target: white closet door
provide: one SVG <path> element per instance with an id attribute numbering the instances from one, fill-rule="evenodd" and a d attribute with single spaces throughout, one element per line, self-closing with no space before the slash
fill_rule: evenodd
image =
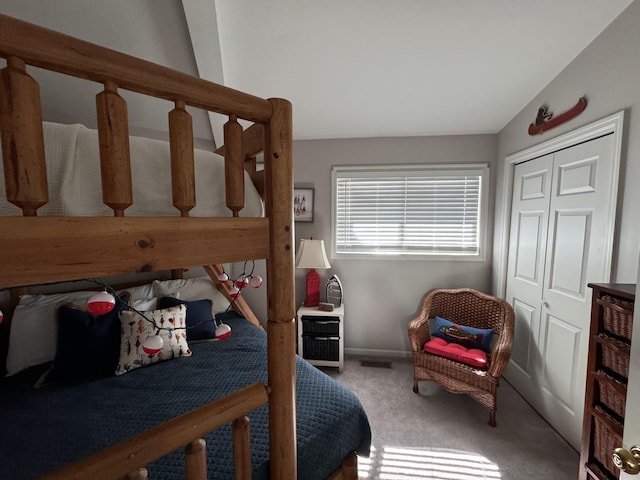
<path id="1" fill-rule="evenodd" d="M 612 237 L 609 218 L 613 170 L 613 135 L 608 135 L 516 166 L 507 285 L 507 300 L 513 305 L 516 316 L 516 340 L 513 357 L 505 376 L 514 386 L 569 443 L 579 450 L 582 426 L 591 295 L 586 283 L 609 281 L 607 245 Z M 538 194 L 530 183 L 530 196 L 537 196 L 538 203 L 524 202 L 522 189 L 515 189 L 519 183 L 528 184 L 532 172 L 550 172 L 548 195 L 541 186 Z M 526 277 L 535 264 L 535 277 Z M 522 226 L 528 224 L 531 232 L 526 239 L 527 230 Z M 546 211 L 543 203 L 543 198 L 547 199 Z"/>

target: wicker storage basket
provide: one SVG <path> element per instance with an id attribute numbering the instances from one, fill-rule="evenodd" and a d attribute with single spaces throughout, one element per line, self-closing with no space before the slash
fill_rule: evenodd
<path id="1" fill-rule="evenodd" d="M 303 344 L 304 358 L 312 359 L 316 360 L 337 361 L 339 360 L 339 337 L 325 337 L 303 336 Z"/>
<path id="2" fill-rule="evenodd" d="M 622 425 L 605 412 L 599 407 L 595 407 L 593 416 L 594 422 L 593 454 L 596 460 L 601 463 L 603 467 L 618 479 L 619 471 L 613 462 L 612 457 L 612 452 L 622 444 Z"/>
<path id="3" fill-rule="evenodd" d="M 594 377 L 597 383 L 597 391 L 599 402 L 604 406 L 622 418 L 625 416 L 626 396 L 626 385 L 608 375 L 602 371 L 594 372 Z"/>
<path id="4" fill-rule="evenodd" d="M 605 295 L 595 301 L 603 307 L 603 315 L 604 329 L 614 335 L 629 340 L 631 340 L 632 324 L 634 309 L 634 304 L 630 302 L 626 301 L 606 295 Z"/>
<path id="5" fill-rule="evenodd" d="M 625 378 L 628 378 L 629 366 L 629 362 L 630 346 L 626 343 L 616 339 L 600 334 L 597 339 L 599 344 L 602 357 L 602 365 L 619 375 Z"/>

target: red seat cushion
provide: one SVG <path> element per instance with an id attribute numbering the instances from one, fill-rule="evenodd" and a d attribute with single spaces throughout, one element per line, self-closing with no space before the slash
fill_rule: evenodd
<path id="1" fill-rule="evenodd" d="M 487 368 L 487 354 L 483 350 L 472 348 L 468 348 L 462 345 L 455 343 L 451 343 L 441 338 L 435 337 L 424 344 L 424 351 L 436 355 L 451 359 L 470 366 L 482 369 Z"/>

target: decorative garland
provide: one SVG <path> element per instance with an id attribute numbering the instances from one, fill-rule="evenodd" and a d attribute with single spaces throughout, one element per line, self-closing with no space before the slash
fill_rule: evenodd
<path id="1" fill-rule="evenodd" d="M 67 283 L 83 281 L 89 281 L 99 285 L 105 289 L 93 295 L 87 302 L 87 309 L 92 315 L 97 316 L 103 315 L 113 310 L 118 302 L 148 321 L 155 328 L 155 335 L 151 335 L 143 341 L 142 346 L 145 353 L 152 355 L 159 352 L 162 348 L 164 342 L 158 334 L 163 330 L 186 330 L 198 326 L 210 320 L 203 320 L 193 325 L 181 327 L 166 327 L 160 326 L 146 315 L 123 300 L 111 286 L 99 278 L 92 278 L 81 280 L 70 280 L 62 283 Z M 251 271 L 247 273 L 247 261 L 244 262 L 243 271 L 233 282 L 234 286 L 229 291 L 231 301 L 223 314 L 228 313 L 241 293 L 245 287 L 260 288 L 264 280 L 258 275 L 254 275 L 255 261 L 251 260 Z M 217 321 L 216 315 L 212 315 L 215 328 L 216 339 L 223 340 L 231 336 L 231 329 L 229 325 Z M 230 279 L 223 266 L 223 272 L 218 276 L 218 280 L 222 283 L 229 281 Z M 4 319 L 3 313 L 0 309 L 0 325 Z"/>

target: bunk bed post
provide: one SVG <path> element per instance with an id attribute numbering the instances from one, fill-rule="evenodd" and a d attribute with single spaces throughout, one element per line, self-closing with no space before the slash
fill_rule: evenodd
<path id="1" fill-rule="evenodd" d="M 235 478 L 243 479 L 247 479 L 251 478 L 252 467 L 251 460 L 250 425 L 250 419 L 245 415 L 234 420 L 232 424 L 233 439 L 234 461 Z"/>
<path id="2" fill-rule="evenodd" d="M 190 442 L 185 448 L 185 480 L 206 480 L 207 476 L 206 442 L 203 438 L 199 438 Z"/>
<path id="3" fill-rule="evenodd" d="M 117 85 L 111 81 L 106 81 L 104 91 L 96 95 L 96 104 L 100 153 L 101 174 L 103 195 L 103 202 L 114 210 L 114 215 L 118 217 L 124 216 L 124 210 L 133 203 L 132 182 L 130 160 L 129 137 L 126 101 L 117 92 Z"/>
<path id="4" fill-rule="evenodd" d="M 195 182 L 194 151 L 192 117 L 185 109 L 185 101 L 176 101 L 174 110 L 169 113 L 169 123 L 171 166 L 171 177 L 172 183 L 173 205 L 181 212 L 181 216 L 187 217 L 191 209 L 196 205 Z"/>
<path id="5" fill-rule="evenodd" d="M 176 100 L 174 110 L 168 113 L 170 144 L 171 168 L 171 176 L 173 204 L 181 213 L 181 217 L 188 217 L 191 209 L 196 205 L 195 182 L 194 149 L 192 117 L 186 110 L 184 101 Z M 171 274 L 172 279 L 184 279 L 184 269 L 172 269 Z"/>
<path id="6" fill-rule="evenodd" d="M 242 132 L 242 146 L 244 162 L 244 167 L 249 173 L 252 181 L 262 199 L 265 199 L 264 190 L 264 171 L 256 171 L 255 165 L 256 161 L 256 155 L 263 152 L 264 142 L 264 126 L 260 123 L 255 123 Z M 226 145 L 223 145 L 214 152 L 225 157 Z"/>
<path id="7" fill-rule="evenodd" d="M 270 249 L 267 264 L 268 281 L 267 288 L 268 302 L 267 321 L 268 343 L 268 377 L 271 390 L 269 402 L 270 464 L 271 478 L 282 480 L 287 479 L 296 480 L 297 474 L 295 392 L 295 321 L 293 210 L 292 112 L 291 102 L 281 99 L 268 99 L 273 107 L 273 114 L 265 129 L 265 185 L 268 192 L 265 207 L 269 219 Z"/>
<path id="8" fill-rule="evenodd" d="M 38 208 L 48 203 L 48 189 L 39 87 L 36 81 L 27 74 L 25 62 L 16 57 L 7 57 L 7 67 L 0 71 L 0 124 L 7 200 L 22 209 L 25 216 L 35 216 Z"/>
<path id="9" fill-rule="evenodd" d="M 225 149 L 224 153 L 225 165 L 226 205 L 232 212 L 234 217 L 238 217 L 240 211 L 245 207 L 244 176 L 243 135 L 242 126 L 238 123 L 236 115 L 231 115 L 228 122 L 224 123 L 224 131 Z"/>
<path id="10" fill-rule="evenodd" d="M 128 474 L 125 478 L 125 480 L 147 480 L 148 478 L 148 470 L 145 468 L 139 468 L 134 471 Z"/>

